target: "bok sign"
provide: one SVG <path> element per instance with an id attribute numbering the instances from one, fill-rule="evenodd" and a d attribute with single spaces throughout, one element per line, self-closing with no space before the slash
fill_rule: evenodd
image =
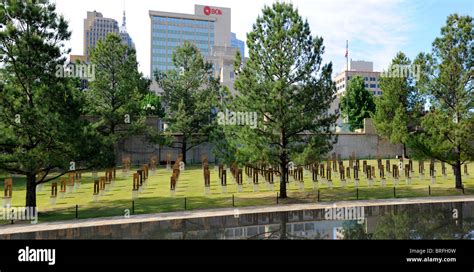
<path id="1" fill-rule="evenodd" d="M 213 8 L 208 6 L 205 6 L 204 9 L 204 14 L 207 16 L 213 15 L 217 15 L 221 16 L 222 14 L 222 10 L 217 8 Z"/>

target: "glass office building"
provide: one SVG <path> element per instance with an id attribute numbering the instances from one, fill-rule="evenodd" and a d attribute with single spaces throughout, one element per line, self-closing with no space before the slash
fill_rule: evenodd
<path id="1" fill-rule="evenodd" d="M 151 68 L 152 72 L 159 70 L 163 71 L 173 68 L 172 55 L 175 49 L 180 46 L 186 41 L 193 42 L 200 50 L 204 57 L 208 57 L 214 44 L 214 36 L 215 22 L 212 20 L 206 20 L 195 18 L 180 18 L 171 14 L 159 14 L 155 15 L 151 14 L 152 25 L 151 48 Z"/>
<path id="2" fill-rule="evenodd" d="M 194 14 L 188 14 L 157 11 L 149 11 L 151 23 L 151 49 L 150 74 L 153 76 L 156 70 L 163 71 L 173 69 L 172 56 L 174 51 L 186 41 L 194 43 L 199 49 L 206 61 L 210 62 L 213 66 L 215 76 L 220 78 L 221 84 L 228 87 L 232 93 L 234 80 L 233 63 L 236 51 L 239 50 L 244 57 L 245 42 L 238 40 L 235 34 L 231 32 L 231 9 L 229 8 L 200 5 L 195 5 L 195 10 Z M 154 80 L 151 89 L 160 95 L 162 92 Z"/>
<path id="3" fill-rule="evenodd" d="M 237 39 L 236 34 L 232 32 L 231 35 L 231 47 L 239 49 L 240 53 L 243 59 L 244 57 L 245 59 L 245 42 L 241 40 Z"/>

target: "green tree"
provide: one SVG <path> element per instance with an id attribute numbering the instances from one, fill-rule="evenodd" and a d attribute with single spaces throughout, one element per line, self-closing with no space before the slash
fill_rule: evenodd
<path id="1" fill-rule="evenodd" d="M 67 22 L 55 12 L 55 5 L 45 1 L 10 1 L 2 0 L 0 7 L 0 25 L 5 26 L 0 33 L 0 76 L 2 80 L 0 86 L 0 169 L 12 174 L 26 175 L 26 207 L 36 207 L 36 186 L 56 178 L 70 171 L 70 162 L 74 161 L 79 167 L 88 156 L 95 156 L 93 131 L 87 126 L 87 122 L 80 118 L 82 114 L 81 107 L 83 100 L 80 92 L 74 87 L 75 81 L 68 78 L 55 76 L 64 68 L 65 60 L 63 56 L 69 52 L 62 43 L 70 38 Z"/>
<path id="2" fill-rule="evenodd" d="M 449 210 L 443 210 L 434 206 L 428 207 L 431 209 L 413 208 L 409 211 L 404 211 L 397 213 L 380 216 L 375 226 L 373 235 L 370 239 L 381 240 L 401 240 L 416 239 L 433 240 L 464 239 L 472 239 L 471 233 L 473 224 L 472 219 L 463 218 L 463 204 L 459 203 L 454 205 L 459 213 L 459 218 L 453 220 L 453 212 Z M 413 216 L 415 211 L 418 216 Z"/>
<path id="3" fill-rule="evenodd" d="M 92 51 L 91 58 L 91 64 L 95 66 L 96 75 L 95 80 L 90 83 L 90 89 L 86 91 L 87 97 L 87 101 L 88 113 L 93 116 L 95 127 L 101 136 L 104 154 L 109 154 L 105 156 L 108 167 L 114 166 L 117 160 L 115 150 L 118 143 L 131 136 L 138 134 L 143 134 L 153 141 L 159 141 L 159 135 L 157 131 L 145 125 L 145 116 L 140 116 L 144 111 L 139 107 L 148 90 L 150 82 L 139 73 L 135 50 L 122 43 L 121 38 L 116 34 L 111 33 L 107 35 L 104 40 L 100 40 Z"/>
<path id="4" fill-rule="evenodd" d="M 161 118 L 165 118 L 165 113 L 163 108 L 162 105 L 160 97 L 155 94 L 156 93 L 150 92 L 144 96 L 144 97 L 141 102 L 140 106 L 142 114 L 142 115 L 149 116 L 156 116 Z"/>
<path id="5" fill-rule="evenodd" d="M 473 92 L 474 36 L 473 18 L 469 16 L 461 16 L 455 14 L 448 16 L 446 24 L 441 30 L 441 37 L 436 38 L 433 45 L 431 54 L 420 54 L 415 62 L 422 67 L 423 72 L 418 87 L 427 95 L 431 108 L 422 119 L 420 127 L 410 140 L 410 146 L 415 153 L 419 155 L 437 159 L 453 166 L 455 177 L 455 185 L 458 189 L 463 188 L 461 166 L 469 160 L 474 159 L 474 144 L 473 140 L 474 130 L 474 107 Z"/>
<path id="6" fill-rule="evenodd" d="M 366 229 L 367 227 L 366 223 L 362 224 L 360 224 L 356 221 L 345 221 L 342 223 L 343 233 L 343 239 L 346 240 L 367 240 L 371 239 L 371 234 L 366 233 Z"/>
<path id="7" fill-rule="evenodd" d="M 247 42 L 250 57 L 244 65 L 237 61 L 235 88 L 239 92 L 229 106 L 231 111 L 238 113 L 256 114 L 258 121 L 255 125 L 225 126 L 226 138 L 231 146 L 231 150 L 235 150 L 234 160 L 241 164 L 265 163 L 280 166 L 280 198 L 287 198 L 287 177 L 289 162 L 300 164 L 313 162 L 329 151 L 333 143 L 331 129 L 338 117 L 327 112 L 335 96 L 335 87 L 331 78 L 332 63 L 322 65 L 322 56 L 324 52 L 323 38 L 312 36 L 308 22 L 302 18 L 292 4 L 276 2 L 271 6 L 264 6 L 263 15 L 258 17 L 253 29 L 247 36 Z"/>
<path id="8" fill-rule="evenodd" d="M 340 106 L 341 112 L 343 117 L 348 119 L 347 120 L 351 131 L 363 128 L 363 122 L 365 118 L 370 118 L 371 114 L 375 112 L 376 107 L 373 96 L 365 87 L 365 83 L 363 78 L 359 76 L 355 76 L 349 81 L 346 92 L 341 99 Z"/>
<path id="9" fill-rule="evenodd" d="M 380 87 L 382 94 L 379 98 L 375 100 L 376 106 L 376 111 L 372 117 L 378 134 L 390 140 L 391 143 L 403 145 L 403 157 L 406 157 L 406 146 L 409 136 L 420 124 L 420 119 L 423 114 L 424 106 L 425 102 L 420 93 L 415 87 L 415 75 L 421 71 L 415 68 L 409 58 L 403 52 L 399 52 L 392 61 L 388 69 L 380 79 Z"/>
<path id="10" fill-rule="evenodd" d="M 173 146 L 178 145 L 184 160 L 186 163 L 186 154 L 188 150 L 200 144 L 208 141 L 215 127 L 215 122 L 212 118 L 214 111 L 217 107 L 217 99 L 221 90 L 219 82 L 213 75 L 213 69 L 211 64 L 206 62 L 199 50 L 194 44 L 186 41 L 182 46 L 177 48 L 173 54 L 172 60 L 175 68 L 166 72 L 156 71 L 155 75 L 157 83 L 164 92 L 163 100 L 167 117 L 165 119 L 169 126 L 168 132 L 174 134 L 179 134 L 180 136 L 173 139 Z"/>

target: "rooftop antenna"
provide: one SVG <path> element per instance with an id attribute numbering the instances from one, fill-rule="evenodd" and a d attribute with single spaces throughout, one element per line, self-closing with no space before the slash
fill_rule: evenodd
<path id="1" fill-rule="evenodd" d="M 122 23 L 122 27 L 121 27 L 123 32 L 126 32 L 126 17 L 125 4 L 125 0 L 123 2 L 123 12 Z"/>
<path id="2" fill-rule="evenodd" d="M 345 54 L 346 62 L 346 71 L 349 71 L 349 61 L 348 57 L 349 57 L 348 40 L 346 40 L 346 50 Z"/>

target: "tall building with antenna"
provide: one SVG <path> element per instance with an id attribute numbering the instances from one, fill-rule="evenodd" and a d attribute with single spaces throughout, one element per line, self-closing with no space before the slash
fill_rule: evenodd
<path id="1" fill-rule="evenodd" d="M 123 13 L 122 24 L 120 27 L 120 31 L 119 32 L 120 36 L 122 39 L 123 43 L 127 45 L 131 48 L 135 49 L 135 45 L 131 37 L 127 31 L 126 24 L 126 13 L 124 9 Z"/>
<path id="2" fill-rule="evenodd" d="M 136 48 L 131 37 L 128 33 L 126 29 L 126 19 L 125 10 L 123 13 L 123 21 L 120 27 L 118 23 L 115 19 L 109 18 L 104 17 L 102 13 L 95 11 L 87 11 L 87 17 L 84 21 L 83 51 L 83 55 L 70 55 L 70 61 L 74 63 L 74 62 L 78 61 L 85 62 L 89 62 L 92 51 L 100 40 L 105 39 L 109 33 L 114 33 L 118 34 L 121 38 L 124 44 L 128 45 L 131 48 Z"/>

